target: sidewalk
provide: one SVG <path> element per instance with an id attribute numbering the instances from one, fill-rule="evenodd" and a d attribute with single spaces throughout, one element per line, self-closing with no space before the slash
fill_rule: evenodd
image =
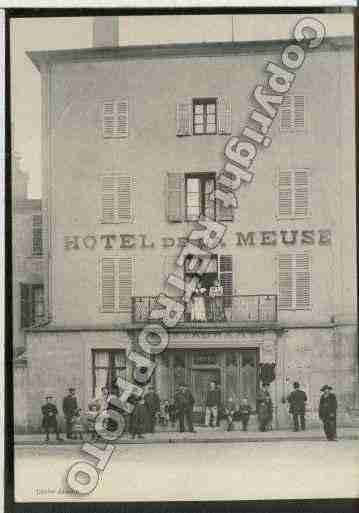
<path id="1" fill-rule="evenodd" d="M 227 432 L 220 428 L 213 428 L 197 427 L 197 433 L 181 433 L 172 431 L 162 432 L 157 432 L 153 434 L 146 434 L 143 439 L 137 439 L 133 440 L 127 433 L 123 435 L 116 441 L 109 443 L 120 444 L 143 444 L 162 443 L 166 444 L 173 443 L 231 443 L 260 442 L 301 441 L 324 441 L 326 440 L 323 430 L 317 429 L 296 432 L 285 430 L 275 430 L 266 432 L 254 431 L 254 430 L 246 432 L 238 431 Z M 36 445 L 61 445 L 63 446 L 80 445 L 84 443 L 79 440 L 67 440 L 62 433 L 63 442 L 57 442 L 54 434 L 51 434 L 51 440 L 49 444 L 44 443 L 45 438 L 44 434 L 31 434 L 27 435 L 15 435 L 14 438 L 15 445 L 19 446 Z M 338 428 L 338 440 L 359 440 L 359 430 L 356 428 Z M 88 441 L 89 437 L 85 434 L 85 440 Z"/>

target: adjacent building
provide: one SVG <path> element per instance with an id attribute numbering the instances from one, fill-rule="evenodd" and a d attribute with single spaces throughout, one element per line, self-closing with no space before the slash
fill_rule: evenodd
<path id="1" fill-rule="evenodd" d="M 28 429 L 38 429 L 40 422 L 39 402 L 50 389 L 61 400 L 69 386 L 75 386 L 80 404 L 85 408 L 100 386 L 113 384 L 118 375 L 131 380 L 131 364 L 125 354 L 138 346 L 138 337 L 160 292 L 178 295 L 165 281 L 200 214 L 223 221 L 228 230 L 201 282 L 207 291 L 217 278 L 224 289 L 225 320 L 194 322 L 185 316 L 169 333 L 169 347 L 157 359 L 154 383 L 162 399 L 172 399 L 177 386 L 185 380 L 194 393 L 196 421 L 201 423 L 205 392 L 211 378 L 219 382 L 223 401 L 247 396 L 255 409 L 257 391 L 266 369 L 275 368 L 270 388 L 275 407 L 275 428 L 289 427 L 288 407 L 282 402 L 297 379 L 309 395 L 308 414 L 310 425 L 317 423 L 317 408 L 322 384 L 332 384 L 339 399 L 341 424 L 354 422 L 358 406 L 355 204 L 355 172 L 353 39 L 345 37 L 328 38 L 306 57 L 271 129 L 271 144 L 256 157 L 254 181 L 241 190 L 238 210 L 208 201 L 224 162 L 224 148 L 231 135 L 239 135 L 255 106 L 251 91 L 269 78 L 264 68 L 268 61 L 279 63 L 282 50 L 288 42 L 281 40 L 123 47 L 32 52 L 28 55 L 41 74 L 43 102 L 42 111 L 43 185 L 42 207 L 43 231 L 42 252 L 46 325 L 26 330 Z M 183 275 L 192 276 L 190 260 L 182 268 Z"/>

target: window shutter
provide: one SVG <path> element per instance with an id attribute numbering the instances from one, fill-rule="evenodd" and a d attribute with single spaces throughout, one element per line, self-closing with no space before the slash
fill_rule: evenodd
<path id="1" fill-rule="evenodd" d="M 297 309 L 306 309 L 310 308 L 311 286 L 311 279 L 310 258 L 309 254 L 305 253 L 296 254 L 296 297 L 295 297 Z"/>
<path id="2" fill-rule="evenodd" d="M 301 131 L 299 130 L 304 130 L 305 126 L 305 96 L 303 95 L 294 95 L 294 115 L 293 124 L 295 129 Z"/>
<path id="3" fill-rule="evenodd" d="M 119 313 L 126 313 L 130 312 L 131 308 L 131 304 L 133 292 L 133 257 L 124 257 L 118 259 L 118 289 Z"/>
<path id="4" fill-rule="evenodd" d="M 223 287 L 224 303 L 225 308 L 229 308 L 232 304 L 233 290 L 233 259 L 232 255 L 220 255 L 219 260 L 219 280 L 222 287 Z"/>
<path id="5" fill-rule="evenodd" d="M 25 284 L 20 284 L 21 309 L 21 328 L 25 328 L 30 326 L 31 322 L 31 301 L 30 286 Z"/>
<path id="6" fill-rule="evenodd" d="M 133 182 L 132 177 L 125 175 L 121 174 L 117 176 L 117 220 L 120 222 L 131 222 L 133 219 Z"/>
<path id="7" fill-rule="evenodd" d="M 33 234 L 32 243 L 32 251 L 34 256 L 41 256 L 42 254 L 42 216 L 40 215 L 33 215 L 32 222 L 33 220 L 32 229 L 32 236 Z"/>
<path id="8" fill-rule="evenodd" d="M 102 258 L 101 261 L 101 310 L 104 312 L 114 312 L 116 307 L 115 302 L 115 289 L 116 285 L 115 276 L 115 258 Z"/>
<path id="9" fill-rule="evenodd" d="M 116 205 L 115 207 L 116 183 L 116 175 L 107 175 L 102 177 L 102 222 L 107 223 L 114 223 L 115 221 Z"/>
<path id="10" fill-rule="evenodd" d="M 293 308 L 293 255 L 289 254 L 282 254 L 278 256 L 278 308 L 284 310 Z"/>
<path id="11" fill-rule="evenodd" d="M 292 102 L 292 96 L 286 95 L 283 98 L 283 99 L 282 103 L 280 107 L 280 130 L 283 131 L 289 131 L 292 127 L 292 109 L 293 111 Z"/>
<path id="12" fill-rule="evenodd" d="M 184 174 L 176 173 L 167 173 L 167 216 L 169 221 L 174 222 L 180 222 L 184 220 L 185 216 L 185 181 Z"/>
<path id="13" fill-rule="evenodd" d="M 177 104 L 177 113 L 176 117 L 177 127 L 177 136 L 187 136 L 191 135 L 192 131 L 192 102 L 181 102 Z"/>
<path id="14" fill-rule="evenodd" d="M 118 101 L 112 100 L 103 102 L 103 138 L 124 138 L 128 137 L 128 99 L 123 99 Z"/>
<path id="15" fill-rule="evenodd" d="M 219 97 L 217 101 L 217 113 L 218 133 L 223 135 L 227 134 L 231 134 L 231 126 L 232 122 L 231 117 L 231 105 L 229 100 L 223 97 Z"/>
<path id="16" fill-rule="evenodd" d="M 292 183 L 292 179 L 293 179 L 291 170 L 279 170 L 278 183 L 278 217 L 291 217 L 293 212 Z"/>
<path id="17" fill-rule="evenodd" d="M 310 179 L 308 170 L 294 170 L 294 186 L 295 204 L 295 208 L 294 213 L 296 217 L 304 217 L 309 216 L 309 194 L 310 188 L 309 179 Z"/>

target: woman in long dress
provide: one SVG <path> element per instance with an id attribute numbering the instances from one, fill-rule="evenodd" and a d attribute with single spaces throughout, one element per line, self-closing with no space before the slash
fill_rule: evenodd
<path id="1" fill-rule="evenodd" d="M 195 290 L 192 297 L 191 320 L 194 321 L 204 322 L 207 320 L 205 303 L 205 299 L 204 294 L 205 296 L 206 289 L 199 284 Z"/>
<path id="2" fill-rule="evenodd" d="M 215 321 L 224 321 L 226 320 L 224 307 L 223 288 L 219 283 L 217 279 L 214 282 L 213 286 L 210 287 L 209 292 L 209 308 L 210 320 Z"/>

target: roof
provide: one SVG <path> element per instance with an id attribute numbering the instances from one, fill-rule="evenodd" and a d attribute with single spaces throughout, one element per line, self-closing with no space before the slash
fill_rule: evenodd
<path id="1" fill-rule="evenodd" d="M 188 57 L 203 57 L 233 55 L 240 53 L 254 52 L 257 53 L 268 53 L 276 49 L 284 47 L 290 44 L 296 44 L 296 41 L 285 39 L 273 39 L 269 40 L 198 43 L 187 43 L 160 45 L 123 46 L 113 47 L 101 47 L 78 49 L 55 50 L 43 51 L 31 51 L 26 53 L 39 70 L 42 65 L 75 62 L 120 60 L 165 58 Z M 332 50 L 340 48 L 353 48 L 354 42 L 354 38 L 350 36 L 339 36 L 337 37 L 329 37 L 324 40 L 321 46 L 313 51 L 317 52 L 321 50 Z"/>

